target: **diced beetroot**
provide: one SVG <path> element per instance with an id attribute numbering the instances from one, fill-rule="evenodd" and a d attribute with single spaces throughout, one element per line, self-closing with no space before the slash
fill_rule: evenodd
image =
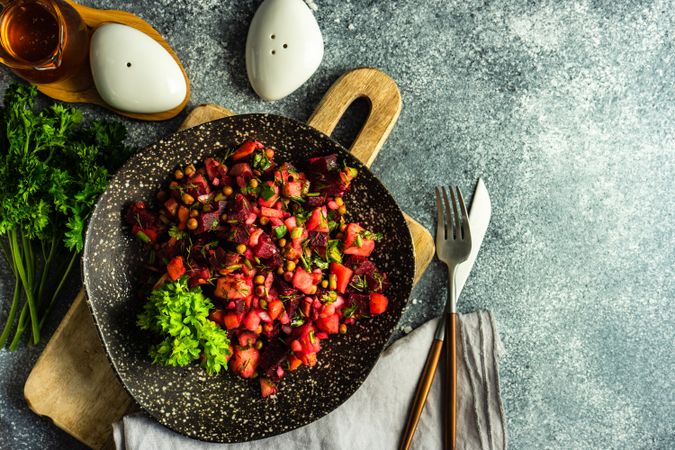
<path id="1" fill-rule="evenodd" d="M 265 377 L 260 377 L 260 381 L 261 393 L 262 397 L 265 398 L 277 394 L 278 390 L 277 386 L 272 381 Z"/>
<path id="2" fill-rule="evenodd" d="M 370 293 L 370 301 L 369 310 L 371 315 L 377 315 L 382 313 L 386 311 L 388 304 L 388 299 L 385 295 L 377 293 Z"/>
<path id="3" fill-rule="evenodd" d="M 250 310 L 245 316 L 243 322 L 243 326 L 248 330 L 252 331 L 256 331 L 261 321 L 260 317 L 255 310 Z"/>
<path id="4" fill-rule="evenodd" d="M 314 279 L 311 273 L 306 272 L 302 267 L 296 267 L 292 282 L 294 287 L 306 294 L 311 294 L 313 290 L 314 284 Z"/>
<path id="5" fill-rule="evenodd" d="M 261 354 L 259 366 L 260 372 L 274 381 L 278 381 L 279 377 L 277 371 L 281 367 L 285 364 L 288 358 L 288 347 L 286 343 L 278 339 L 269 342 L 263 349 Z"/>
<path id="6" fill-rule="evenodd" d="M 332 315 L 324 318 L 320 317 L 316 320 L 316 324 L 319 329 L 328 333 L 329 334 L 337 334 L 339 331 L 339 317 L 336 313 Z"/>
<path id="7" fill-rule="evenodd" d="M 261 208 L 261 215 L 265 217 L 272 218 L 270 217 L 279 218 L 283 218 L 283 215 L 284 217 L 283 211 L 263 206 Z"/>
<path id="8" fill-rule="evenodd" d="M 331 155 L 310 158 L 308 161 L 309 168 L 308 172 L 315 172 L 325 174 L 331 171 L 338 170 L 339 168 L 337 161 L 337 154 L 329 154 Z"/>
<path id="9" fill-rule="evenodd" d="M 305 204 L 307 208 L 313 208 L 321 206 L 326 202 L 326 197 L 328 197 L 324 194 L 322 194 L 317 196 L 307 197 Z"/>
<path id="10" fill-rule="evenodd" d="M 370 298 L 368 294 L 351 293 L 348 298 L 347 303 L 352 307 L 356 304 L 356 311 L 355 309 L 356 316 L 368 316 L 370 313 Z"/>
<path id="11" fill-rule="evenodd" d="M 208 182 L 201 173 L 197 173 L 188 180 L 186 187 L 186 192 L 196 199 L 197 198 L 202 195 L 208 194 L 210 192 L 210 188 Z"/>
<path id="12" fill-rule="evenodd" d="M 281 266 L 283 263 L 283 258 L 279 253 L 275 253 L 273 256 L 266 261 L 267 266 L 272 270 L 274 270 Z"/>
<path id="13" fill-rule="evenodd" d="M 356 275 L 372 275 L 377 269 L 374 263 L 366 257 L 355 255 L 351 255 L 345 260 L 345 265 L 353 269 Z"/>
<path id="14" fill-rule="evenodd" d="M 266 233 L 262 233 L 259 238 L 258 243 L 254 250 L 254 254 L 259 258 L 266 259 L 270 258 L 275 255 L 278 251 L 277 247 L 271 239 Z"/>
<path id="15" fill-rule="evenodd" d="M 251 167 L 248 163 L 237 163 L 230 168 L 229 173 L 230 176 L 239 178 L 240 177 L 246 180 L 252 178 L 253 174 Z"/>
<path id="16" fill-rule="evenodd" d="M 171 197 L 164 202 L 164 207 L 167 212 L 172 216 L 175 216 L 177 212 L 179 206 L 177 200 L 172 197 Z"/>
<path id="17" fill-rule="evenodd" d="M 265 147 L 260 142 L 256 141 L 246 141 L 232 154 L 231 159 L 236 161 L 237 160 L 242 159 L 254 152 L 256 149 L 260 149 Z"/>
<path id="18" fill-rule="evenodd" d="M 341 264 L 334 262 L 330 263 L 330 273 L 336 276 L 337 287 L 337 291 L 344 294 L 351 280 L 353 273 L 353 271 Z"/>
<path id="19" fill-rule="evenodd" d="M 228 300 L 237 299 L 242 299 L 252 294 L 252 283 L 250 278 L 246 278 L 241 274 L 231 274 L 218 278 L 214 294 L 217 297 Z"/>
<path id="20" fill-rule="evenodd" d="M 168 263 L 167 268 L 167 273 L 173 282 L 177 280 L 187 272 L 184 266 L 184 261 L 182 256 L 176 256 Z"/>
<path id="21" fill-rule="evenodd" d="M 200 285 L 207 284 L 211 276 L 210 270 L 206 267 L 200 267 L 192 263 L 192 267 L 188 273 L 190 278 L 188 284 L 191 288 Z"/>
<path id="22" fill-rule="evenodd" d="M 240 225 L 233 225 L 228 232 L 224 233 L 224 238 L 228 241 L 237 244 L 247 243 L 249 239 L 249 233 L 247 227 Z"/>
<path id="23" fill-rule="evenodd" d="M 309 233 L 309 245 L 311 249 L 320 248 L 326 248 L 329 236 L 327 232 L 311 231 Z"/>
<path id="24" fill-rule="evenodd" d="M 204 162 L 205 169 L 207 173 L 207 175 L 210 181 L 212 181 L 217 177 L 218 173 L 217 167 L 220 166 L 220 162 L 212 158 L 207 158 Z"/>
<path id="25" fill-rule="evenodd" d="M 219 228 L 220 221 L 220 217 L 221 213 L 218 211 L 214 211 L 212 212 L 204 213 L 200 214 L 197 218 L 198 226 L 195 230 L 195 234 L 201 234 L 210 231 L 214 231 Z"/>
<path id="26" fill-rule="evenodd" d="M 246 197 L 241 194 L 236 194 L 234 201 L 228 210 L 227 214 L 229 220 L 235 220 L 241 223 L 246 222 L 252 212 L 252 207 L 250 203 Z"/>
<path id="27" fill-rule="evenodd" d="M 284 184 L 284 196 L 288 198 L 302 198 L 303 182 L 299 181 L 289 181 Z"/>
<path id="28" fill-rule="evenodd" d="M 257 337 L 253 332 L 247 331 L 240 331 L 237 336 L 238 341 L 240 346 L 244 347 L 248 347 L 254 345 L 257 339 Z"/>
<path id="29" fill-rule="evenodd" d="M 329 233 L 329 229 L 327 217 L 327 211 L 325 206 L 321 207 L 318 207 L 314 209 L 308 221 L 306 226 L 308 231 L 313 231 Z"/>
<path id="30" fill-rule="evenodd" d="M 243 313 L 228 312 L 223 315 L 222 322 L 226 329 L 229 330 L 235 329 L 239 327 L 243 318 Z"/>
<path id="31" fill-rule="evenodd" d="M 245 348 L 240 346 L 234 346 L 234 353 L 229 363 L 230 370 L 244 378 L 252 378 L 257 369 L 260 355 L 258 350 L 254 347 Z"/>
<path id="32" fill-rule="evenodd" d="M 141 229 L 150 228 L 156 228 L 157 218 L 155 213 L 147 209 L 144 202 L 136 202 L 129 207 L 125 216 L 126 220 L 129 225 L 138 225 Z"/>

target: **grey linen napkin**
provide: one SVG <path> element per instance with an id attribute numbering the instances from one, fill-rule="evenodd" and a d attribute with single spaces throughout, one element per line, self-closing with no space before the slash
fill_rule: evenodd
<path id="1" fill-rule="evenodd" d="M 117 450 L 237 450 L 270 448 L 289 449 L 393 449 L 397 447 L 420 374 L 433 338 L 437 320 L 432 320 L 397 341 L 386 350 L 365 382 L 352 397 L 330 414 L 304 427 L 270 438 L 240 444 L 211 444 L 190 439 L 168 430 L 144 414 L 130 415 L 112 426 Z M 459 449 L 501 450 L 506 448 L 505 419 L 499 391 L 498 362 L 503 350 L 492 314 L 486 310 L 460 316 L 460 334 L 458 354 L 458 403 L 457 444 Z M 437 373 L 412 444 L 414 449 L 440 449 L 442 445 L 442 419 L 441 376 Z M 439 370 L 444 366 L 441 359 Z"/>

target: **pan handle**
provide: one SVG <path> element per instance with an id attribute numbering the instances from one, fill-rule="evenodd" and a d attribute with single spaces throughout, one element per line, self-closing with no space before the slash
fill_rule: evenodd
<path id="1" fill-rule="evenodd" d="M 331 134 L 345 112 L 354 101 L 360 98 L 366 98 L 370 105 L 370 111 L 366 120 L 350 148 L 351 153 L 364 164 L 370 167 L 397 120 L 401 110 L 402 105 L 400 92 L 394 80 L 380 70 L 372 68 L 358 68 L 345 73 L 334 82 L 325 95 L 308 121 L 309 125 L 328 135 Z"/>

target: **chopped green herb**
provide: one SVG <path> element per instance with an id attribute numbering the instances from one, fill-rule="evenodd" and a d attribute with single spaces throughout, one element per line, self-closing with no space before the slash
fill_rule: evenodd
<path id="1" fill-rule="evenodd" d="M 336 301 L 337 299 L 337 292 L 335 291 L 330 291 L 320 297 L 320 301 L 323 303 L 332 303 Z"/>
<path id="2" fill-rule="evenodd" d="M 326 257 L 329 262 L 333 262 L 342 263 L 342 253 L 340 249 L 341 241 L 336 239 L 334 240 L 330 240 L 327 242 L 326 253 Z"/>
<path id="3" fill-rule="evenodd" d="M 353 316 L 358 306 L 354 301 L 350 306 L 343 309 L 342 312 L 344 318 L 349 318 Z"/>
<path id="4" fill-rule="evenodd" d="M 187 284 L 188 277 L 183 277 L 175 282 L 169 282 L 151 292 L 142 312 L 138 317 L 137 324 L 141 329 L 153 331 L 163 338 L 161 342 L 150 347 L 149 352 L 154 362 L 169 366 L 184 366 L 204 355 L 202 365 L 208 374 L 218 374 L 222 368 L 227 369 L 226 355 L 232 354 L 227 332 L 208 319 L 208 314 L 213 305 L 209 299 L 203 295 L 200 286 L 190 289 Z"/>
<path id="5" fill-rule="evenodd" d="M 253 156 L 253 169 L 260 170 L 258 171 L 263 172 L 272 167 L 272 163 L 267 156 L 265 149 L 262 149 L 255 152 Z"/>
<path id="6" fill-rule="evenodd" d="M 359 291 L 365 291 L 368 287 L 367 281 L 364 277 L 359 275 L 355 275 L 350 283 L 350 286 Z"/>
<path id="7" fill-rule="evenodd" d="M 275 194 L 275 192 L 272 186 L 269 186 L 266 182 L 262 187 L 260 191 L 260 196 L 266 201 L 272 198 Z"/>
<path id="8" fill-rule="evenodd" d="M 274 228 L 274 232 L 277 239 L 279 239 L 283 237 L 287 232 L 288 231 L 286 226 L 285 225 L 281 225 L 279 226 Z"/>
<path id="9" fill-rule="evenodd" d="M 187 231 L 181 230 L 175 225 L 174 225 L 169 228 L 168 232 L 169 236 L 175 238 L 176 240 L 180 240 L 188 236 L 188 235 Z"/>

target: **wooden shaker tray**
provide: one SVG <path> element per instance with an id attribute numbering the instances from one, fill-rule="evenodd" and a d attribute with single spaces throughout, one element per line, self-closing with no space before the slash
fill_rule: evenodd
<path id="1" fill-rule="evenodd" d="M 112 448 L 112 423 L 120 420 L 124 415 L 138 408 L 124 389 L 109 363 L 86 302 L 84 289 L 82 289 L 36 363 L 25 384 L 24 395 L 31 410 L 40 415 L 49 417 L 56 425 L 93 449 Z M 366 97 L 372 106 L 369 115 L 350 149 L 367 167 L 371 165 L 398 118 L 401 108 L 401 100 L 398 88 L 393 80 L 377 69 L 361 68 L 347 72 L 332 85 L 308 121 L 311 126 L 330 135 L 346 110 L 355 99 Z M 434 245 L 430 233 L 406 214 L 406 219 L 412 235 L 416 261 L 415 284 L 434 255 Z M 224 108 L 213 105 L 203 105 L 194 109 L 182 124 L 182 129 L 235 114 Z"/>
<path id="2" fill-rule="evenodd" d="M 66 0 L 80 15 L 85 23 L 89 28 L 90 36 L 96 28 L 107 22 L 117 23 L 129 26 L 142 32 L 158 42 L 171 56 L 179 66 L 186 83 L 186 96 L 179 105 L 169 110 L 157 113 L 135 113 L 118 110 L 107 104 L 100 96 L 95 86 L 89 63 L 88 57 L 79 71 L 67 79 L 47 84 L 36 84 L 38 90 L 49 97 L 65 102 L 74 103 L 92 103 L 106 108 L 118 114 L 136 119 L 150 121 L 158 121 L 167 120 L 176 116 L 186 107 L 190 97 L 190 81 L 182 64 L 175 52 L 162 36 L 149 24 L 138 16 L 126 11 L 98 9 L 78 4 L 71 0 Z"/>

